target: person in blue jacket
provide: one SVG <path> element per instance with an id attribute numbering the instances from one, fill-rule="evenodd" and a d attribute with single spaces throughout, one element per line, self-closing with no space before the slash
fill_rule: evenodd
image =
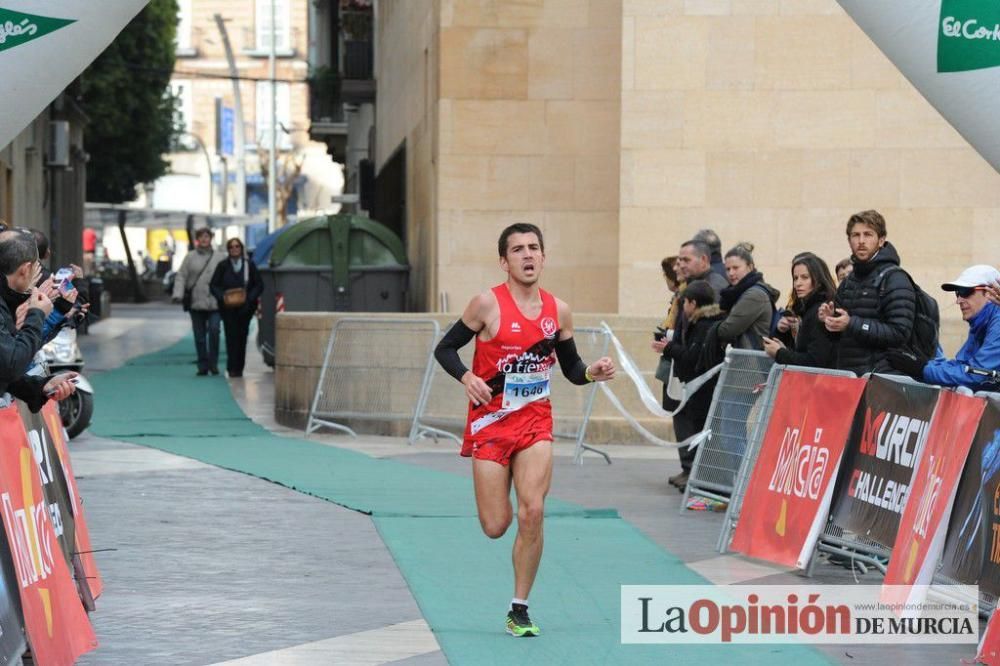
<path id="1" fill-rule="evenodd" d="M 898 370 L 920 381 L 948 387 L 964 386 L 974 390 L 993 388 L 990 378 L 969 373 L 968 367 L 1000 371 L 1000 306 L 992 302 L 988 295 L 991 286 L 1000 281 L 1000 271 L 989 265 L 973 265 L 966 269 L 954 280 L 942 285 L 942 290 L 954 293 L 963 318 L 969 325 L 968 338 L 953 359 L 945 358 L 939 347 L 937 356 L 932 359 L 923 359 L 899 350 L 889 351 L 889 362 Z"/>

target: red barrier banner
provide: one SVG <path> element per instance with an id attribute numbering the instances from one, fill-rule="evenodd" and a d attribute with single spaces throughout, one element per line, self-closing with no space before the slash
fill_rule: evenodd
<path id="1" fill-rule="evenodd" d="M 900 519 L 907 500 L 915 466 L 929 430 L 930 421 L 938 398 L 939 389 L 874 375 L 869 381 L 855 417 L 850 440 L 844 454 L 843 472 L 837 482 L 832 513 L 834 524 L 859 536 L 868 538 L 890 549 L 895 541 Z"/>
<path id="2" fill-rule="evenodd" d="M 1000 666 L 1000 615 L 994 610 L 987 625 L 986 629 L 979 645 L 978 653 L 975 663 L 982 664 L 989 666 Z"/>
<path id="3" fill-rule="evenodd" d="M 902 515 L 884 583 L 882 599 L 887 604 L 908 604 L 913 607 L 923 602 L 927 587 L 932 581 L 938 560 L 944 547 L 946 532 L 959 481 L 986 405 L 985 399 L 960 395 L 949 391 L 942 391 L 928 432 L 927 439 L 914 473 L 908 499 Z"/>
<path id="4" fill-rule="evenodd" d="M 96 636 L 84 610 L 65 560 L 59 551 L 59 544 L 54 530 L 49 506 L 43 492 L 40 466 L 33 454 L 17 405 L 0 410 L 0 502 L 5 530 L 12 552 L 28 638 L 36 663 L 46 665 L 72 665 L 78 656 L 97 647 Z"/>
<path id="5" fill-rule="evenodd" d="M 951 514 L 939 574 L 962 584 L 979 585 L 981 591 L 1000 597 L 1000 401 L 995 397 L 988 400 L 972 443 L 956 494 Z"/>
<path id="6" fill-rule="evenodd" d="M 75 533 L 76 551 L 79 555 L 89 588 L 94 598 L 99 597 L 103 590 L 103 583 L 93 555 L 93 549 L 85 516 L 82 500 L 73 471 L 68 444 L 69 439 L 62 423 L 57 404 L 49 400 L 40 411 L 51 440 L 54 444 L 61 466 L 69 495 L 69 500 L 75 523 Z"/>
<path id="7" fill-rule="evenodd" d="M 782 374 L 774 406 L 756 463 L 751 474 L 731 546 L 732 550 L 754 557 L 789 566 L 806 567 L 826 519 L 838 468 L 853 423 L 855 410 L 866 385 L 866 380 L 798 372 L 787 370 Z"/>
<path id="8" fill-rule="evenodd" d="M 51 522 L 65 560 L 71 572 L 73 568 L 73 558 L 76 552 L 75 517 L 71 507 L 70 494 L 57 451 L 41 414 L 31 412 L 25 403 L 18 401 L 17 403 L 25 432 L 40 473 L 43 494 L 48 504 Z"/>

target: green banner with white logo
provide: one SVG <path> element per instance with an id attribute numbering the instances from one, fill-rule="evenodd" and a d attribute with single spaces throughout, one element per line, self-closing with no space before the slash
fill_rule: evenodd
<path id="1" fill-rule="evenodd" d="M 885 55 L 926 99 L 969 143 L 995 169 L 1000 172 L 1000 134 L 997 130 L 1000 116 L 1000 0 L 836 0 Z M 915 145 L 919 145 L 920 137 L 914 136 Z"/>
<path id="2" fill-rule="evenodd" d="M 98 56 L 133 17 L 147 4 L 147 0 L 0 0 L 0 74 L 3 84 L 3 106 L 0 112 L 0 151 L 4 148 L 22 131 Z"/>
<path id="3" fill-rule="evenodd" d="M 1000 3 L 996 0 L 942 0 L 938 35 L 937 72 L 958 72 L 1000 66 Z"/>
<path id="4" fill-rule="evenodd" d="M 75 22 L 74 20 L 35 15 L 0 8 L 0 51 L 13 48 L 53 32 L 65 26 Z"/>

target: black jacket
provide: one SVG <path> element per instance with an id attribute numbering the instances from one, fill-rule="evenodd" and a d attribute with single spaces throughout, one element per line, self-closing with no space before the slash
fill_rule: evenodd
<path id="1" fill-rule="evenodd" d="M 831 340 L 818 316 L 819 307 L 829 298 L 825 293 L 814 292 L 802 302 L 796 303 L 796 314 L 800 319 L 798 333 L 792 344 L 788 345 L 791 336 L 779 336 L 788 347 L 778 350 L 774 360 L 779 364 L 826 368 L 831 365 L 833 345 Z"/>
<path id="2" fill-rule="evenodd" d="M 837 306 L 846 310 L 850 316 L 848 328 L 840 334 L 831 334 L 835 345 L 833 367 L 854 372 L 859 375 L 869 372 L 897 374 L 888 362 L 886 355 L 889 349 L 902 347 L 909 339 L 915 316 L 915 291 L 905 272 L 894 270 L 885 275 L 879 287 L 875 287 L 876 278 L 890 266 L 899 266 L 900 260 L 895 248 L 889 242 L 868 262 L 860 262 L 852 257 L 853 270 L 841 284 L 837 293 Z"/>
<path id="3" fill-rule="evenodd" d="M 15 328 L 15 316 L 7 302 L 10 296 L 5 277 L 0 276 L 0 395 L 7 392 L 25 402 L 33 412 L 37 412 L 48 399 L 42 390 L 49 378 L 42 376 L 26 376 L 25 373 L 32 362 L 34 356 L 42 345 L 42 328 L 45 318 L 41 309 L 33 308 L 28 311 L 20 331 Z"/>
<path id="4" fill-rule="evenodd" d="M 674 376 L 684 382 L 692 380 L 710 368 L 701 368 L 699 362 L 706 337 L 714 324 L 724 319 L 725 315 L 716 304 L 699 307 L 692 315 L 686 326 L 680 333 L 680 340 L 676 337 L 664 350 L 663 354 L 673 360 Z M 717 377 L 701 387 L 696 394 L 690 397 L 683 411 L 697 423 L 703 424 L 707 417 Z"/>
<path id="5" fill-rule="evenodd" d="M 256 267 L 252 261 L 244 258 L 244 262 L 249 268 L 247 285 L 244 284 L 244 269 L 237 272 L 233 271 L 232 261 L 228 257 L 217 265 L 210 283 L 211 292 L 218 302 L 220 311 L 226 310 L 223 302 L 224 292 L 229 289 L 245 287 L 247 291 L 246 303 L 240 308 L 245 312 L 255 312 L 257 302 L 263 290 L 263 284 Z"/>

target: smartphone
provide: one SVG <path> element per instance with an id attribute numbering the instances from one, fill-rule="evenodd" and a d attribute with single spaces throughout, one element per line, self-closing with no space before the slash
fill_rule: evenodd
<path id="1" fill-rule="evenodd" d="M 68 382 L 74 385 L 78 385 L 79 381 L 79 377 L 74 377 L 70 379 L 69 378 Z M 52 395 L 56 392 L 54 391 L 46 391 L 46 395 Z"/>
<path id="2" fill-rule="evenodd" d="M 75 274 L 72 268 L 68 268 L 64 267 L 59 269 L 54 275 L 54 281 L 62 293 L 66 293 L 74 288 L 72 281 Z"/>
<path id="3" fill-rule="evenodd" d="M 838 317 L 841 315 L 839 299 L 834 298 L 833 303 L 833 307 L 832 314 L 834 317 Z"/>
<path id="4" fill-rule="evenodd" d="M 796 317 L 796 316 L 793 310 L 789 309 L 785 308 L 787 309 L 782 310 L 780 314 L 783 317 L 793 318 Z"/>
<path id="5" fill-rule="evenodd" d="M 661 341 L 665 337 L 666 331 L 660 327 L 657 327 L 653 334 L 654 340 L 657 341 Z"/>

